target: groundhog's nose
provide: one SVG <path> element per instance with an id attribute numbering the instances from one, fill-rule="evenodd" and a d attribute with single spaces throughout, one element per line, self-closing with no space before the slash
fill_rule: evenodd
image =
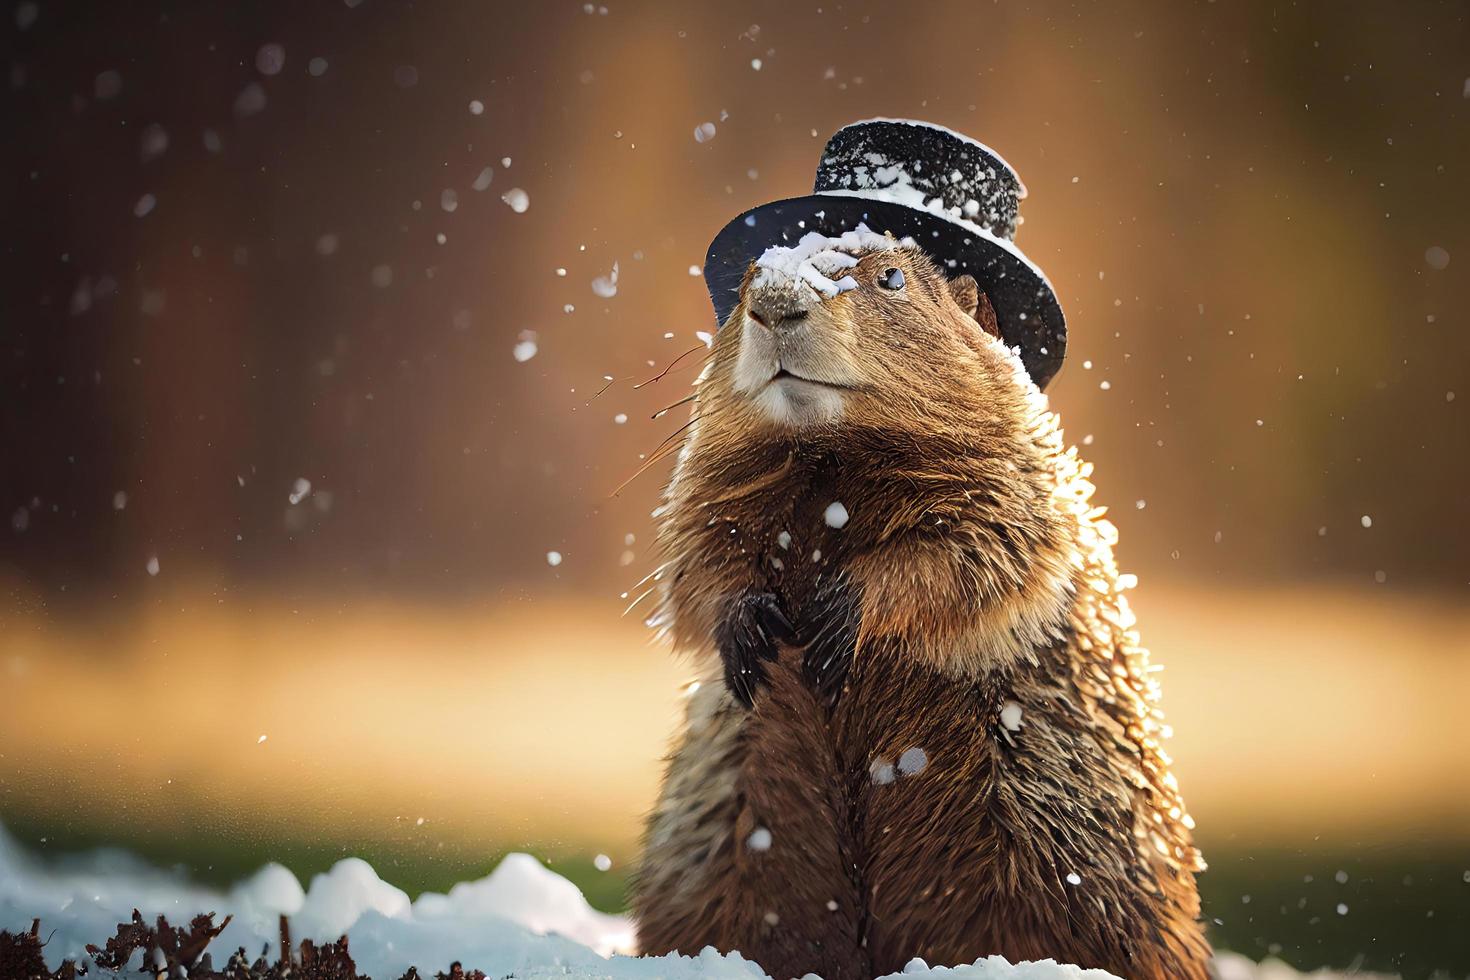
<path id="1" fill-rule="evenodd" d="M 773 331 L 779 331 L 792 328 L 806 318 L 811 305 L 800 291 L 784 287 L 751 289 L 747 297 L 747 311 L 751 320 Z"/>

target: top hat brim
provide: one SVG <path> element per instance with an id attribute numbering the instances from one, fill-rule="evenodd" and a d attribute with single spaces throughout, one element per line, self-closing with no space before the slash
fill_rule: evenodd
<path id="1" fill-rule="evenodd" d="M 790 246 L 810 231 L 833 237 L 864 224 L 874 232 L 913 239 L 951 279 L 965 273 L 974 277 L 991 302 L 1005 344 L 1019 348 L 1022 361 L 1037 388 L 1044 388 L 1061 367 L 1065 353 L 1066 323 L 1054 291 L 1046 277 L 1011 243 L 990 234 L 977 225 L 898 202 L 876 199 L 855 193 L 836 191 L 777 201 L 748 210 L 729 222 L 716 236 L 707 253 L 703 274 L 720 325 L 724 324 L 739 302 L 739 289 L 750 264 L 772 246 Z"/>

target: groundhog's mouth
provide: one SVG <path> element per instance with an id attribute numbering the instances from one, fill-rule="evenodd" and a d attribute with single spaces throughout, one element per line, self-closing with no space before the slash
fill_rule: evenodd
<path id="1" fill-rule="evenodd" d="M 845 390 L 848 386 L 820 380 L 808 377 L 795 373 L 783 366 L 779 366 L 777 370 L 768 383 L 795 383 L 822 387 L 837 390 Z"/>

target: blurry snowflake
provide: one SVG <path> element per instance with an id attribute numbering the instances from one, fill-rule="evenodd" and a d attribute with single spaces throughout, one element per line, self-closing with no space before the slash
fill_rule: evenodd
<path id="1" fill-rule="evenodd" d="M 105 101 L 113 99 L 121 92 L 122 80 L 120 73 L 115 70 L 107 70 L 98 74 L 94 80 L 94 96 L 99 100 Z"/>
<path id="2" fill-rule="evenodd" d="M 267 76 L 273 76 L 278 74 L 284 69 L 286 58 L 285 48 L 280 44 L 272 42 L 261 46 L 257 52 L 255 62 L 257 70 Z"/>
<path id="3" fill-rule="evenodd" d="M 521 364 L 535 357 L 539 350 L 535 331 L 526 330 L 521 332 L 519 340 L 512 350 L 514 359 Z"/>
<path id="4" fill-rule="evenodd" d="M 502 195 L 502 199 L 515 213 L 524 213 L 529 207 L 529 196 L 526 191 L 518 187 L 513 187 Z"/>
<path id="5" fill-rule="evenodd" d="M 596 277 L 591 284 L 592 291 L 598 296 L 604 298 L 611 298 L 617 295 L 617 286 L 619 275 L 619 263 L 614 262 L 609 275 Z"/>
<path id="6" fill-rule="evenodd" d="M 158 157 L 166 151 L 169 141 L 167 131 L 160 125 L 155 123 L 148 126 L 144 129 L 140 138 L 139 156 L 141 161 L 147 162 Z"/>
<path id="7" fill-rule="evenodd" d="M 243 118 L 255 115 L 264 110 L 268 101 L 264 88 L 257 82 L 252 81 L 245 86 L 236 97 L 233 108 L 234 112 L 237 117 Z"/>

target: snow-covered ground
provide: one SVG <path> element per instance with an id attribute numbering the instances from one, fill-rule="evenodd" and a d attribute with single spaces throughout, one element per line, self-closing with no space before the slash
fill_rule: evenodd
<path id="1" fill-rule="evenodd" d="M 759 966 L 736 953 L 721 955 L 709 948 L 694 956 L 632 957 L 633 935 L 629 920 L 592 909 L 577 887 L 525 854 L 510 854 L 488 877 L 455 885 L 447 894 L 425 893 L 413 902 L 402 890 L 382 880 L 366 861 L 347 857 L 303 888 L 294 873 L 272 863 L 224 892 L 147 865 L 120 851 L 104 850 L 44 864 L 27 855 L 0 826 L 0 929 L 22 932 L 39 916 L 47 943 L 44 956 L 53 969 L 65 958 L 89 963 L 84 944 L 103 942 L 137 908 L 149 919 L 161 913 L 180 926 L 202 911 L 234 916 L 227 928 L 209 947 L 218 962 L 241 945 L 253 956 L 278 942 L 279 915 L 289 915 L 294 938 L 329 941 L 348 933 L 351 953 L 360 971 L 376 980 L 396 980 L 413 964 L 429 976 L 457 960 L 494 977 L 630 980 L 750 980 L 767 976 Z M 1111 974 L 1051 962 L 1010 964 L 998 956 L 950 969 L 912 961 L 901 976 L 908 980 L 1114 980 Z M 1227 980 L 1285 980 L 1298 975 L 1279 964 L 1254 965 L 1236 956 L 1220 962 Z"/>

